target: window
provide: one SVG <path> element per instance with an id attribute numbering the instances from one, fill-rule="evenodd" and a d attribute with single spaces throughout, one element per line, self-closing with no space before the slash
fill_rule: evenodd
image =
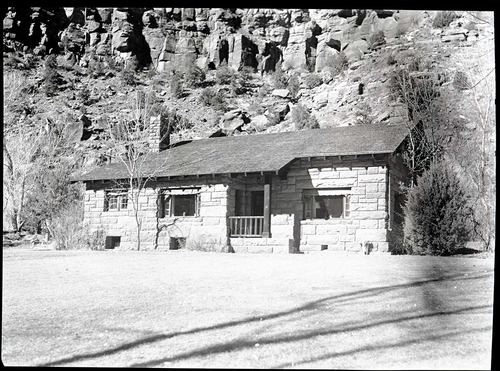
<path id="1" fill-rule="evenodd" d="M 126 191 L 119 190 L 121 191 L 106 191 L 105 196 L 104 211 L 121 210 L 126 210 L 128 206 L 128 196 Z"/>
<path id="2" fill-rule="evenodd" d="M 158 217 L 187 216 L 199 216 L 200 199 L 199 188 L 191 189 L 170 189 L 161 191 L 159 195 Z"/>
<path id="3" fill-rule="evenodd" d="M 344 218 L 349 217 L 349 212 L 350 196 L 348 193 L 351 189 L 324 189 L 320 190 L 304 190 L 303 198 L 304 206 L 304 219 L 327 219 Z"/>

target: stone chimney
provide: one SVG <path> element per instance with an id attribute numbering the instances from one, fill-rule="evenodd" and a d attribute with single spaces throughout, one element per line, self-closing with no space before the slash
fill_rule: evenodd
<path id="1" fill-rule="evenodd" d="M 161 115 L 150 117 L 149 127 L 147 128 L 148 132 L 148 138 L 151 149 L 151 151 L 158 152 L 168 148 L 170 141 L 170 128 L 166 122 L 162 119 Z"/>

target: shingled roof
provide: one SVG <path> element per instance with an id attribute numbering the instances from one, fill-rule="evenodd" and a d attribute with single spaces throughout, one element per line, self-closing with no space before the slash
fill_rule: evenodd
<path id="1" fill-rule="evenodd" d="M 328 156 L 393 153 L 405 138 L 409 130 L 403 125 L 371 124 L 330 128 L 266 134 L 258 134 L 213 138 L 197 140 L 156 153 L 150 154 L 148 163 L 142 172 L 147 176 L 152 175 L 159 177 L 193 175 L 220 174 L 262 172 L 276 172 L 281 170 L 292 161 L 298 158 Z M 94 169 L 75 179 L 81 181 L 123 179 L 128 177 L 123 165 L 119 161 L 114 163 Z"/>

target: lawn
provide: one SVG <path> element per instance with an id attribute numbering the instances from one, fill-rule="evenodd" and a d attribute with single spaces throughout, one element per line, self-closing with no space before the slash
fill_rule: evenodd
<path id="1" fill-rule="evenodd" d="M 36 251 L 3 249 L 2 330 L 2 362 L 8 366 L 32 366 L 168 367 L 423 369 L 489 369 L 491 365 L 494 259 L 349 254 L 326 252 L 305 255 L 223 254 L 186 251 L 166 252 L 146 252 Z"/>

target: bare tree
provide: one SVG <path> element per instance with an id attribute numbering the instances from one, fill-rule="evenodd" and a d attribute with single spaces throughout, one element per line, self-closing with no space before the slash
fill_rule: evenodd
<path id="1" fill-rule="evenodd" d="M 141 234 L 143 222 L 140 207 L 140 198 L 151 179 L 155 177 L 157 172 L 167 161 L 166 157 L 161 161 L 153 166 L 151 161 L 153 153 L 158 152 L 160 142 L 169 134 L 169 129 L 150 128 L 151 120 L 155 112 L 154 92 L 138 92 L 133 102 L 134 108 L 130 117 L 122 117 L 115 125 L 108 121 L 109 144 L 112 156 L 123 165 L 126 175 L 126 180 L 117 182 L 117 187 L 126 187 L 128 198 L 132 205 L 136 227 L 137 251 L 141 249 Z M 158 143 L 151 142 L 151 130 L 159 130 Z"/>
<path id="2" fill-rule="evenodd" d="M 480 48 L 472 49 L 463 52 L 456 62 L 457 69 L 453 77 L 453 84 L 454 90 L 450 92 L 451 99 L 456 101 L 457 121 L 461 124 L 454 137 L 449 155 L 460 167 L 462 176 L 474 206 L 474 225 L 476 234 L 483 243 L 486 249 L 493 249 L 495 239 L 495 195 L 496 191 L 495 170 L 496 140 L 495 83 L 495 64 L 493 38 L 483 40 Z"/>
<path id="3" fill-rule="evenodd" d="M 447 137 L 447 102 L 441 98 L 439 75 L 433 72 L 421 72 L 417 62 L 396 70 L 391 79 L 391 87 L 395 97 L 401 104 L 404 110 L 405 124 L 408 128 L 408 136 L 406 149 L 403 155 L 404 160 L 410 171 L 411 185 L 415 184 L 416 179 L 429 167 L 433 160 L 438 159 L 443 152 L 445 142 Z"/>
<path id="4" fill-rule="evenodd" d="M 11 228 L 16 231 L 20 231 L 24 223 L 22 219 L 22 213 L 26 203 L 27 195 L 33 188 L 33 175 L 37 170 L 35 161 L 41 149 L 43 138 L 39 130 L 32 128 L 19 125 L 15 128 L 11 127 L 9 131 L 4 131 L 3 146 L 3 167 L 4 171 L 3 178 L 4 200 L 3 210 L 8 219 Z"/>

